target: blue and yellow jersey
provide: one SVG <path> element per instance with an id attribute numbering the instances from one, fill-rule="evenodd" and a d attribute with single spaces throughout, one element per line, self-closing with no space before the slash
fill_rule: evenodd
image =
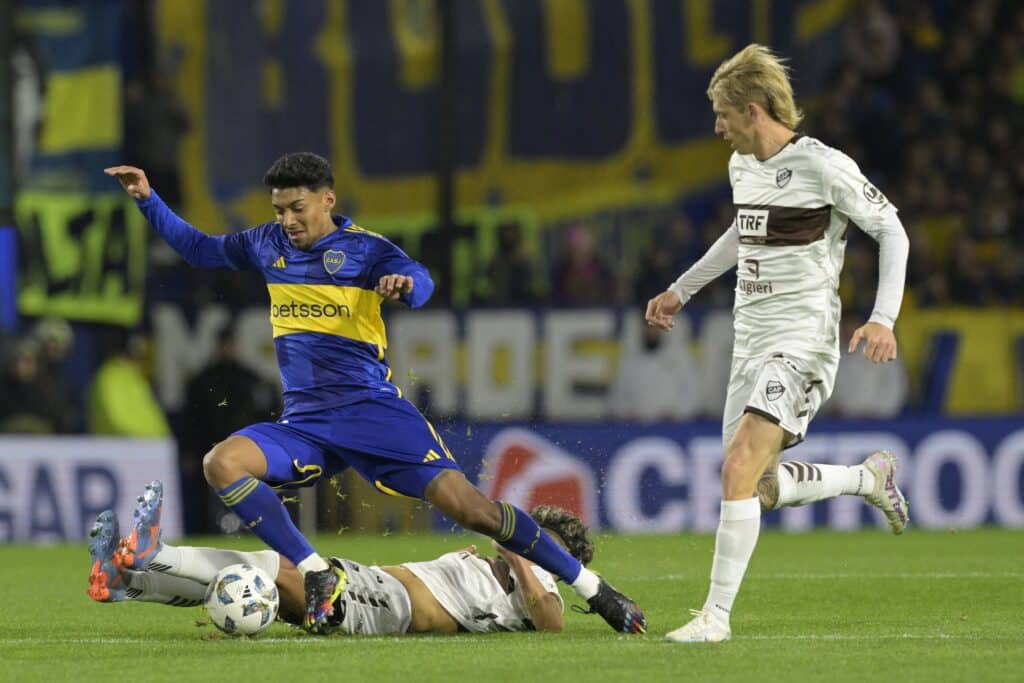
<path id="1" fill-rule="evenodd" d="M 191 264 L 198 267 L 226 267 L 261 271 L 266 281 L 270 299 L 270 318 L 284 393 L 284 416 L 321 411 L 383 394 L 401 396 L 397 387 L 390 382 L 391 372 L 384 357 L 388 342 L 381 313 L 382 297 L 373 289 L 383 275 L 400 274 L 413 277 L 413 290 L 400 299 L 413 308 L 427 302 L 435 287 L 426 268 L 383 237 L 356 226 L 346 216 L 333 217 L 339 228 L 316 243 L 308 252 L 292 247 L 280 223 L 268 223 L 239 233 L 222 236 L 205 235 L 180 218 L 153 192 L 149 199 L 137 202 L 150 224 Z"/>

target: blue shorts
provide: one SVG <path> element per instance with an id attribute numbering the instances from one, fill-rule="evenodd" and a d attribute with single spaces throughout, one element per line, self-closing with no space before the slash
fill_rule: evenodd
<path id="1" fill-rule="evenodd" d="M 445 469 L 462 470 L 433 427 L 411 403 L 404 399 L 393 397 L 381 397 L 362 401 L 321 413 L 288 417 L 276 422 L 257 423 L 234 433 L 252 440 L 260 447 L 267 461 L 267 473 L 262 479 L 274 488 L 296 488 L 311 485 L 322 476 L 329 477 L 351 466 L 365 479 L 387 494 L 422 498 L 427 484 Z"/>

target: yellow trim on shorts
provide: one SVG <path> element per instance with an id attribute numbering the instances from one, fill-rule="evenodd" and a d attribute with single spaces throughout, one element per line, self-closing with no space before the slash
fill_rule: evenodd
<path id="1" fill-rule="evenodd" d="M 416 501 L 416 498 L 403 494 L 388 487 L 383 484 L 379 480 L 375 480 L 374 483 L 375 487 L 383 493 L 392 496 L 412 499 Z"/>
<path id="2" fill-rule="evenodd" d="M 301 485 L 311 481 L 322 476 L 323 470 L 321 466 L 314 464 L 302 466 L 297 459 L 293 459 L 293 465 L 298 473 L 304 473 L 309 472 L 310 474 L 303 478 L 272 485 L 272 488 L 276 489 L 291 486 Z"/>

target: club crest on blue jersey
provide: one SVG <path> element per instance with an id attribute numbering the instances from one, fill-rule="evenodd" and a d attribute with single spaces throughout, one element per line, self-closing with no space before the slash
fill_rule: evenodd
<path id="1" fill-rule="evenodd" d="M 776 178 L 776 183 L 779 188 L 781 188 L 788 184 L 792 176 L 792 170 L 784 168 L 777 171 Z"/>
<path id="2" fill-rule="evenodd" d="M 344 264 L 346 257 L 345 253 L 339 250 L 327 250 L 323 256 L 323 264 L 326 271 L 332 275 L 338 272 Z"/>

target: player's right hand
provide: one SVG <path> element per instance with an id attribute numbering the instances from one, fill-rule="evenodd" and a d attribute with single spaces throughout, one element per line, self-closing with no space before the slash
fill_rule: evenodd
<path id="1" fill-rule="evenodd" d="M 144 200 L 149 198 L 151 193 L 151 189 L 147 178 L 143 170 L 136 167 L 125 165 L 106 168 L 104 171 L 108 176 L 116 177 L 125 191 L 136 200 Z"/>
<path id="2" fill-rule="evenodd" d="M 648 301 L 645 319 L 649 326 L 666 331 L 671 330 L 674 326 L 673 316 L 682 309 L 682 303 L 679 298 L 674 292 L 667 290 Z"/>

